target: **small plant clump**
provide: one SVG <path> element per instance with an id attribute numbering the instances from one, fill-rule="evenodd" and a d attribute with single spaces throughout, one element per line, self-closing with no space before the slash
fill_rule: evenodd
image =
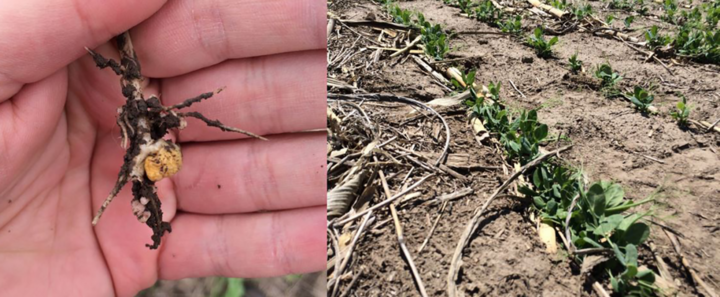
<path id="1" fill-rule="evenodd" d="M 605 21 L 608 25 L 611 25 L 615 18 L 615 16 L 611 14 L 606 16 Z"/>
<path id="2" fill-rule="evenodd" d="M 717 28 L 717 24 L 720 19 L 720 1 L 715 1 L 711 3 L 704 3 L 689 10 L 678 10 L 677 0 L 665 0 L 663 4 L 665 14 L 662 18 L 664 21 L 681 26 L 675 35 L 671 37 L 655 38 L 657 32 L 646 32 L 646 39 L 650 48 L 655 49 L 661 44 L 670 45 L 675 54 L 681 57 L 685 57 L 700 63 L 720 64 L 720 29 Z M 658 29 L 652 28 L 653 31 Z M 703 21 L 703 14 L 705 18 Z"/>
<path id="3" fill-rule="evenodd" d="M 571 12 L 573 17 L 575 21 L 580 21 L 593 14 L 592 6 L 588 4 L 585 5 L 580 5 L 576 7 L 574 6 L 571 7 Z"/>
<path id="4" fill-rule="evenodd" d="M 626 29 L 629 29 L 631 26 L 634 20 L 634 16 L 627 16 L 624 20 L 624 24 Z"/>
<path id="5" fill-rule="evenodd" d="M 457 90 L 461 90 L 463 91 L 469 89 L 471 89 L 474 83 L 476 74 L 476 70 L 469 70 L 468 72 L 460 74 L 462 81 L 462 83 L 457 80 L 454 77 L 451 81 L 454 86 L 455 86 Z"/>
<path id="6" fill-rule="evenodd" d="M 564 10 L 568 5 L 566 0 L 552 0 L 550 3 L 552 7 L 553 7 L 560 10 Z"/>
<path id="7" fill-rule="evenodd" d="M 674 44 L 679 55 L 687 57 L 701 63 L 705 63 L 720 64 L 720 30 L 698 30 L 683 26 L 674 38 Z"/>
<path id="8" fill-rule="evenodd" d="M 677 0 L 665 0 L 663 3 L 663 7 L 665 11 L 665 15 L 661 17 L 664 21 L 675 24 L 675 17 L 677 10 Z"/>
<path id="9" fill-rule="evenodd" d="M 486 0 L 481 2 L 475 9 L 474 12 L 476 19 L 482 22 L 490 24 L 494 26 L 499 26 L 500 22 L 503 17 L 503 11 L 495 7 L 491 0 Z"/>
<path id="10" fill-rule="evenodd" d="M 680 95 L 683 101 L 678 102 L 676 106 L 677 109 L 671 112 L 671 117 L 682 127 L 687 126 L 689 115 L 691 111 L 692 107 L 687 104 L 687 100 L 684 95 Z"/>
<path id="11" fill-rule="evenodd" d="M 548 58 L 552 56 L 552 46 L 558 42 L 558 38 L 559 37 L 555 36 L 548 41 L 545 40 L 544 35 L 542 28 L 538 27 L 534 31 L 533 35 L 528 38 L 527 43 L 534 48 L 538 57 L 544 58 Z"/>
<path id="12" fill-rule="evenodd" d="M 399 23 L 407 26 L 412 25 L 412 13 L 410 10 L 406 10 L 401 8 L 397 5 L 393 4 L 388 6 L 388 12 L 393 16 L 393 20 L 395 23 Z"/>
<path id="13" fill-rule="evenodd" d="M 471 14 L 472 13 L 471 8 L 473 5 L 473 1 L 471 0 L 456 0 L 456 3 L 461 10 L 465 13 L 467 14 Z"/>
<path id="14" fill-rule="evenodd" d="M 638 110 L 645 113 L 649 113 L 650 111 L 649 109 L 654 99 L 653 95 L 643 88 L 639 86 L 635 86 L 633 92 L 627 94 L 626 96 L 635 106 Z"/>
<path id="15" fill-rule="evenodd" d="M 582 66 L 583 62 L 581 60 L 577 59 L 577 53 L 575 53 L 569 58 L 570 68 L 570 72 L 574 74 L 577 74 L 582 71 Z"/>
<path id="16" fill-rule="evenodd" d="M 658 31 L 658 27 L 654 24 L 650 29 L 646 30 L 644 35 L 648 45 L 651 49 L 655 49 L 666 45 L 670 43 L 671 39 L 668 37 L 660 35 Z"/>
<path id="17" fill-rule="evenodd" d="M 502 32 L 507 33 L 518 35 L 523 32 L 522 31 L 522 18 L 520 15 L 516 15 L 514 19 L 505 19 L 500 25 Z"/>
<path id="18" fill-rule="evenodd" d="M 502 32 L 517 35 L 522 32 L 522 15 L 517 15 L 508 17 L 500 8 L 496 7 L 494 3 L 490 0 L 483 0 L 478 2 L 474 2 L 467 0 L 444 0 L 444 3 L 457 6 L 466 14 L 470 17 L 494 27 L 501 28 Z"/>
<path id="19" fill-rule="evenodd" d="M 388 13 L 392 16 L 394 22 L 420 29 L 422 41 L 424 45 L 424 49 L 426 54 L 436 60 L 442 60 L 450 50 L 449 43 L 449 36 L 438 23 L 434 25 L 427 21 L 422 13 L 414 13 L 409 10 L 402 9 L 391 1 L 389 0 L 383 3 L 386 5 Z M 412 15 L 416 16 L 414 19 Z"/>
<path id="20" fill-rule="evenodd" d="M 618 73 L 613 71 L 612 67 L 606 63 L 597 67 L 595 73 L 594 72 L 595 77 L 601 79 L 602 88 L 606 91 L 606 95 L 617 95 L 617 91 L 615 87 L 618 82 L 624 78 Z"/>
<path id="21" fill-rule="evenodd" d="M 428 56 L 432 57 L 436 60 L 440 60 L 444 59 L 445 55 L 450 51 L 448 39 L 448 35 L 444 32 L 439 24 L 434 25 L 434 26 L 426 22 L 424 27 L 421 28 L 422 40 L 425 46 L 425 51 Z"/>
<path id="22" fill-rule="evenodd" d="M 120 55 L 120 62 L 106 58 L 86 47 L 98 68 L 110 68 L 121 77 L 122 94 L 127 99 L 125 104 L 118 109 L 117 123 L 122 133 L 121 146 L 127 150 L 115 185 L 93 219 L 92 226 L 96 225 L 104 211 L 127 182 L 133 181 L 132 189 L 133 199 L 131 203 L 133 213 L 141 223 L 145 223 L 153 230 L 152 245 L 146 244 L 150 249 L 157 249 L 165 232 L 171 232 L 170 223 L 163 221 L 163 214 L 155 183 L 178 172 L 182 165 L 182 156 L 180 146 L 162 138 L 172 129 L 182 129 L 187 126 L 186 118 L 191 117 L 201 120 L 209 126 L 226 131 L 242 133 L 252 137 L 265 140 L 265 138 L 246 131 L 226 126 L 216 120 L 211 120 L 198 112 L 181 112 L 181 110 L 201 101 L 209 99 L 223 90 L 205 93 L 172 106 L 163 106 L 159 98 L 155 95 L 145 98 L 142 91 L 143 78 L 139 61 L 128 32 L 124 32 L 116 38 L 117 45 Z"/>

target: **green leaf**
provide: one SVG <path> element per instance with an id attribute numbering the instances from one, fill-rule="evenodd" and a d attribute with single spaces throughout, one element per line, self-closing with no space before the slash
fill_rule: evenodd
<path id="1" fill-rule="evenodd" d="M 556 184 L 553 184 L 552 189 L 554 198 L 561 199 L 562 197 L 560 190 L 560 186 Z"/>
<path id="2" fill-rule="evenodd" d="M 626 252 L 625 255 L 625 265 L 628 266 L 632 265 L 637 267 L 638 252 L 636 246 L 632 244 L 628 244 L 625 248 Z"/>
<path id="3" fill-rule="evenodd" d="M 618 280 L 610 274 L 611 280 L 611 285 L 613 289 L 613 291 L 618 292 L 620 291 Z"/>
<path id="4" fill-rule="evenodd" d="M 646 269 L 642 270 L 637 272 L 639 273 L 636 276 L 639 280 L 644 281 L 651 284 L 655 282 L 655 275 L 652 270 Z"/>
<path id="5" fill-rule="evenodd" d="M 537 193 L 528 187 L 526 186 L 521 186 L 518 190 L 518 191 L 526 196 L 533 196 L 537 195 Z"/>
<path id="6" fill-rule="evenodd" d="M 558 205 L 556 201 L 554 200 L 550 200 L 547 204 L 545 208 L 547 211 L 547 213 L 554 216 L 556 214 Z"/>
<path id="7" fill-rule="evenodd" d="M 540 175 L 541 168 L 537 168 L 533 173 L 533 184 L 534 184 L 536 188 L 540 188 L 542 185 L 542 179 Z"/>
<path id="8" fill-rule="evenodd" d="M 558 42 L 558 37 L 556 36 L 552 38 L 549 42 L 549 46 L 552 46 Z"/>
<path id="9" fill-rule="evenodd" d="M 462 88 L 460 83 L 455 79 L 452 79 L 451 81 L 454 86 L 458 89 L 461 89 Z"/>
<path id="10" fill-rule="evenodd" d="M 472 70 L 474 71 L 470 71 L 467 76 L 467 80 L 466 83 L 470 89 L 472 87 L 472 83 L 474 83 L 476 74 L 476 70 Z"/>
<path id="11" fill-rule="evenodd" d="M 626 263 L 625 256 L 620 250 L 618 246 L 615 244 L 611 244 L 613 250 L 617 258 L 623 265 Z"/>
<path id="12" fill-rule="evenodd" d="M 624 190 L 620 185 L 610 182 L 606 182 L 602 181 L 601 184 L 605 192 L 606 202 L 607 207 L 613 207 L 619 205 L 623 202 L 624 194 Z"/>
<path id="13" fill-rule="evenodd" d="M 545 208 L 546 204 L 543 200 L 541 196 L 535 196 L 534 195 L 533 200 L 535 204 L 538 208 L 543 209 Z"/>
<path id="14" fill-rule="evenodd" d="M 624 218 L 617 228 L 619 231 L 626 232 L 631 225 L 635 223 L 638 219 L 642 217 L 642 215 L 637 213 L 634 213 Z"/>
<path id="15" fill-rule="evenodd" d="M 633 244 L 638 245 L 642 243 L 649 237 L 650 231 L 649 227 L 643 223 L 635 223 L 628 228 L 625 234 L 625 240 L 629 243 Z"/>
<path id="16" fill-rule="evenodd" d="M 622 221 L 624 217 L 624 216 L 619 214 L 617 215 L 613 215 L 605 218 L 601 224 L 592 232 L 595 234 L 601 236 L 606 236 L 617 228 L 617 227 Z"/>
<path id="17" fill-rule="evenodd" d="M 598 216 L 602 216 L 605 210 L 606 202 L 605 204 L 606 199 L 604 193 L 604 191 L 600 183 L 594 183 L 590 188 L 587 193 L 587 198 L 592 208 L 595 215 Z"/>
<path id="18" fill-rule="evenodd" d="M 624 275 L 628 278 L 633 278 L 637 273 L 638 269 L 636 265 L 630 265 L 626 266 L 626 271 L 623 272 Z"/>
<path id="19" fill-rule="evenodd" d="M 539 142 L 543 140 L 548 134 L 548 126 L 544 124 L 542 124 L 535 129 L 534 133 L 534 137 L 537 142 Z"/>
<path id="20" fill-rule="evenodd" d="M 538 116 L 537 117 L 537 112 L 534 108 L 527 113 L 527 119 L 528 121 L 537 122 Z"/>

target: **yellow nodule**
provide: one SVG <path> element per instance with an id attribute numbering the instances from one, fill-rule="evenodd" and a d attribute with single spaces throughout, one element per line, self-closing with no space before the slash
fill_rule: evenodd
<path id="1" fill-rule="evenodd" d="M 182 165 L 182 155 L 179 146 L 171 142 L 166 142 L 162 140 L 165 144 L 161 145 L 158 151 L 148 156 L 144 161 L 144 165 L 146 176 L 152 181 L 158 181 L 165 177 L 169 177 L 177 173 L 180 169 Z"/>

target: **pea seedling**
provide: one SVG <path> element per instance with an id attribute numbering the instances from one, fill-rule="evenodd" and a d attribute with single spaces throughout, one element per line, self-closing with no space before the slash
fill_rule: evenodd
<path id="1" fill-rule="evenodd" d="M 537 55 L 542 58 L 547 58 L 552 56 L 552 51 L 551 47 L 559 41 L 557 35 L 548 41 L 545 40 L 543 30 L 539 27 L 534 30 L 534 34 L 528 38 L 528 44 L 535 48 Z"/>
<path id="2" fill-rule="evenodd" d="M 569 59 L 570 66 L 570 70 L 573 74 L 577 74 L 578 73 L 582 70 L 582 66 L 583 62 L 581 60 L 577 59 L 577 53 L 574 53 Z"/>
<path id="3" fill-rule="evenodd" d="M 636 108 L 642 112 L 647 113 L 649 112 L 649 109 L 655 97 L 648 92 L 648 91 L 641 87 L 635 86 L 633 92 L 626 95 L 626 96 L 636 107 Z"/>
<path id="4" fill-rule="evenodd" d="M 603 64 L 598 66 L 596 70 L 594 76 L 602 80 L 602 86 L 605 88 L 614 88 L 617 83 L 624 78 L 618 73 L 613 71 L 612 67 L 608 64 Z"/>
<path id="5" fill-rule="evenodd" d="M 123 96 L 127 99 L 125 104 L 118 109 L 117 123 L 122 133 L 121 146 L 127 150 L 115 185 L 93 219 L 92 226 L 96 225 L 104 211 L 127 182 L 132 181 L 133 199 L 131 203 L 133 212 L 140 222 L 147 224 L 153 231 L 153 245 L 145 244 L 149 249 L 158 249 L 165 231 L 171 232 L 171 224 L 162 220 L 161 202 L 157 194 L 156 182 L 177 173 L 182 165 L 182 156 L 180 146 L 163 138 L 170 129 L 184 129 L 187 125 L 186 118 L 191 117 L 201 120 L 209 126 L 218 128 L 224 131 L 241 133 L 259 139 L 266 139 L 250 132 L 227 126 L 216 120 L 211 120 L 198 112 L 181 112 L 180 110 L 220 93 L 222 89 L 202 94 L 178 104 L 170 106 L 163 106 L 159 98 L 155 95 L 145 98 L 142 89 L 142 82 L 144 78 L 141 73 L 141 68 L 128 31 L 115 38 L 120 55 L 120 62 L 106 58 L 86 47 L 98 68 L 111 68 L 120 78 Z"/>
<path id="6" fill-rule="evenodd" d="M 676 108 L 677 106 L 677 110 L 671 112 L 671 114 L 672 118 L 676 120 L 680 126 L 686 126 L 689 115 L 692 108 L 692 107 L 687 104 L 687 100 L 685 96 L 683 95 L 679 95 L 682 97 L 682 101 L 677 103 Z"/>

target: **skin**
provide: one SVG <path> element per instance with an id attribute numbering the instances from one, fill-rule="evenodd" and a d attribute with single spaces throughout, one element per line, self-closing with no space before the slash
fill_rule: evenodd
<path id="1" fill-rule="evenodd" d="M 325 128 L 325 2 L 312 0 L 176 0 L 166 3 L 161 0 L 28 0 L 0 1 L 0 223 L 0 296 L 132 296 L 157 280 L 218 275 L 233 277 L 262 277 L 322 270 L 325 264 L 325 134 L 292 132 Z M 187 129 L 173 133 L 183 150 L 184 164 L 179 174 L 158 183 L 165 221 L 171 222 L 174 232 L 165 235 L 160 250 L 149 250 L 151 230 L 132 215 L 130 185 L 124 188 L 94 228 L 90 220 L 114 184 L 124 155 L 115 122 L 116 108 L 124 103 L 117 76 L 108 69 L 98 70 L 83 48 L 93 48 L 107 57 L 118 58 L 113 45 L 108 42 L 114 35 L 129 29 L 147 80 L 146 95 L 159 94 L 164 105 L 174 104 L 203 92 L 226 86 L 222 93 L 190 108 L 230 125 L 269 137 L 269 142 L 248 139 L 242 135 L 222 132 L 190 118 Z"/>

